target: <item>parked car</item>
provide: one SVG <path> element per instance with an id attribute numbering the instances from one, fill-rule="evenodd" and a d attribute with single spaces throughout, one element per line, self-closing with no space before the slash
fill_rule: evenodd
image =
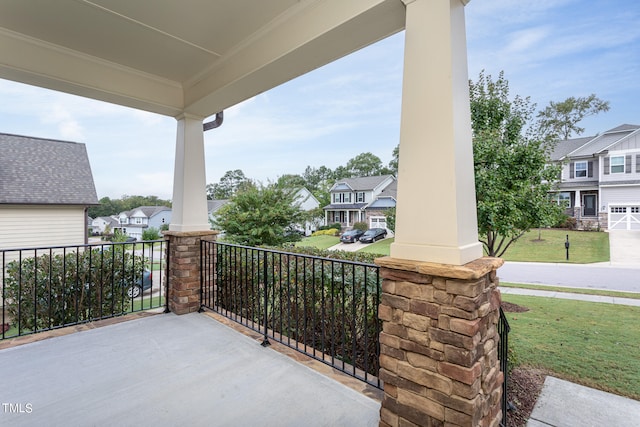
<path id="1" fill-rule="evenodd" d="M 385 238 L 387 234 L 387 230 L 380 228 L 374 228 L 366 231 L 360 238 L 360 242 L 365 243 L 371 243 L 381 239 Z"/>
<path id="2" fill-rule="evenodd" d="M 139 279 L 137 283 L 129 285 L 127 288 L 127 295 L 131 298 L 136 298 L 143 292 L 151 288 L 152 286 L 152 275 L 151 271 L 145 269 L 143 272 L 143 278 Z"/>
<path id="3" fill-rule="evenodd" d="M 362 230 L 354 229 L 344 232 L 340 238 L 340 241 L 344 243 L 354 243 L 359 240 L 359 239 L 364 233 Z"/>

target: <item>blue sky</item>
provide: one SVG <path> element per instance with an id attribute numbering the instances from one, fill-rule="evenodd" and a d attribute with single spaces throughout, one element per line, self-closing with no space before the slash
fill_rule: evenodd
<path id="1" fill-rule="evenodd" d="M 265 182 L 287 173 L 302 173 L 307 165 L 337 167 L 362 152 L 370 151 L 387 163 L 399 137 L 400 104 L 404 34 L 400 33 L 225 111 L 225 121 L 222 127 L 206 133 L 207 182 L 217 182 L 226 170 L 242 169 L 248 177 Z M 551 101 L 561 101 L 570 96 L 587 96 L 592 93 L 610 102 L 611 111 L 583 120 L 584 135 L 592 135 L 625 123 L 640 124 L 640 5 L 637 0 L 472 0 L 466 8 L 469 76 L 474 81 L 481 70 L 496 77 L 502 69 L 510 83 L 511 93 L 527 96 L 541 109 Z M 123 195 L 154 195 L 170 200 L 172 193 L 175 141 L 175 119 L 7 81 L 0 79 L 0 132 L 74 141 L 86 144 L 99 197 L 119 198 Z"/>

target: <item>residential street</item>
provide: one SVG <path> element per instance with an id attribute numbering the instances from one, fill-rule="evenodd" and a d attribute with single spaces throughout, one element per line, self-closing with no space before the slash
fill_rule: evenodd
<path id="1" fill-rule="evenodd" d="M 498 271 L 499 279 L 504 282 L 542 284 L 581 288 L 589 288 L 636 292 L 640 292 L 640 266 L 612 266 L 608 263 L 588 264 L 584 265 L 568 264 L 506 262 Z"/>

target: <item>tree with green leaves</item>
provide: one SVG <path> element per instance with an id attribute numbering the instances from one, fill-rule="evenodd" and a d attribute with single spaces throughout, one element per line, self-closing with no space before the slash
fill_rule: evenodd
<path id="1" fill-rule="evenodd" d="M 383 166 L 381 159 L 372 153 L 366 152 L 367 153 L 362 153 L 351 159 L 347 163 L 345 167 L 348 177 L 360 177 L 384 175 L 393 173 L 389 169 Z"/>
<path id="2" fill-rule="evenodd" d="M 227 204 L 218 210 L 214 226 L 225 231 L 225 237 L 229 242 L 252 246 L 257 246 L 261 245 L 276 246 L 286 242 L 300 239 L 293 233 L 289 233 L 287 229 L 292 225 L 303 222 L 304 213 L 295 202 L 295 190 L 283 188 L 275 184 L 247 186 L 233 195 Z"/>
<path id="3" fill-rule="evenodd" d="M 393 150 L 392 155 L 392 159 L 389 163 L 388 167 L 392 173 L 396 176 L 398 175 L 399 157 L 399 143 Z"/>
<path id="4" fill-rule="evenodd" d="M 213 184 L 209 184 L 206 186 L 207 198 L 209 200 L 214 200 L 229 199 L 239 190 L 251 184 L 251 180 L 245 176 L 245 175 L 241 169 L 227 171 L 220 179 L 218 183 Z"/>
<path id="5" fill-rule="evenodd" d="M 538 112 L 538 125 L 540 133 L 547 135 L 554 139 L 568 139 L 574 134 L 579 135 L 584 132 L 584 128 L 578 126 L 579 122 L 588 116 L 595 115 L 601 112 L 605 112 L 609 110 L 609 102 L 599 99 L 594 93 L 586 97 L 570 97 L 563 101 L 559 102 L 551 101 L 549 105 L 543 110 Z"/>
<path id="6" fill-rule="evenodd" d="M 528 98 L 517 96 L 510 98 L 508 82 L 501 71 L 497 80 L 493 81 L 490 75 L 485 75 L 482 71 L 477 82 L 470 81 L 470 94 L 478 226 L 480 239 L 488 256 L 502 256 L 511 244 L 532 228 L 551 224 L 557 217 L 561 208 L 550 202 L 548 195 L 559 173 L 559 166 L 552 166 L 548 154 L 549 148 L 543 135 L 529 131 L 535 107 Z"/>

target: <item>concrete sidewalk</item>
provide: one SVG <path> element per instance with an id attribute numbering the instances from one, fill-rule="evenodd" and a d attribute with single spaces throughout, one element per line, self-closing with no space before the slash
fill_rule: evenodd
<path id="1" fill-rule="evenodd" d="M 623 427 L 629 427 L 638 426 L 640 419 L 640 402 L 613 394 L 589 388 L 553 377 L 547 376 L 542 390 L 526 427 L 598 427 L 602 426 Z"/>
<path id="2" fill-rule="evenodd" d="M 501 294 L 508 295 L 508 294 L 532 296 L 576 300 L 591 302 L 597 302 L 640 307 L 640 299 L 623 298 L 607 296 L 581 294 L 542 290 L 537 290 L 506 287 L 500 287 Z"/>

